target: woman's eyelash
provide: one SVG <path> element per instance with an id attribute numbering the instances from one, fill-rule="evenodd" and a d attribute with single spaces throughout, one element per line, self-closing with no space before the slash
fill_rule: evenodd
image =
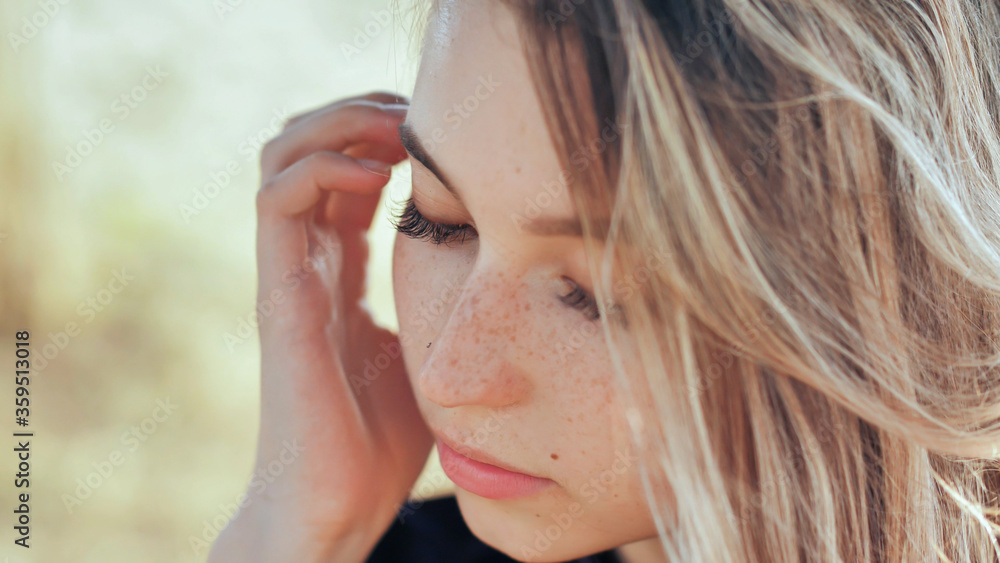
<path id="1" fill-rule="evenodd" d="M 477 234 L 473 226 L 465 224 L 444 224 L 431 221 L 425 218 L 416 207 L 414 201 L 410 198 L 398 216 L 392 219 L 393 225 L 396 230 L 407 237 L 420 240 L 427 240 L 435 244 L 460 244 L 471 238 L 475 238 Z M 568 278 L 562 277 L 563 282 L 568 286 L 568 292 L 558 297 L 566 305 L 583 313 L 588 320 L 595 321 L 601 318 L 597 301 L 593 295 Z"/>
<path id="2" fill-rule="evenodd" d="M 477 233 L 471 225 L 463 224 L 459 225 L 436 223 L 425 218 L 417 209 L 411 197 L 406 203 L 404 208 L 393 222 L 395 229 L 402 234 L 410 238 L 421 240 L 427 240 L 435 244 L 461 244 L 468 239 L 477 237 Z"/>
<path id="3" fill-rule="evenodd" d="M 592 295 L 570 279 L 564 277 L 563 281 L 569 286 L 570 290 L 567 294 L 560 296 L 560 300 L 567 305 L 582 312 L 589 320 L 594 321 L 600 319 L 600 314 L 598 305 L 596 300 Z"/>

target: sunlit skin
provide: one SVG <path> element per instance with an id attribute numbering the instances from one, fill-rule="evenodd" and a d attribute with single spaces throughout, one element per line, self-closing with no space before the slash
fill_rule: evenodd
<path id="1" fill-rule="evenodd" d="M 630 563 L 662 560 L 642 488 L 609 357 L 588 291 L 592 286 L 568 193 L 548 190 L 561 174 L 521 52 L 514 19 L 497 4 L 483 0 L 443 3 L 431 24 L 412 105 L 395 93 L 377 92 L 337 101 L 296 116 L 262 149 L 257 211 L 258 304 L 261 351 L 261 409 L 255 468 L 267 467 L 293 442 L 299 455 L 263 493 L 248 486 L 247 502 L 214 542 L 208 561 L 364 561 L 398 515 L 438 437 L 462 453 L 530 476 L 531 492 L 504 495 L 491 488 L 512 474 L 480 465 L 476 469 L 492 476 L 488 482 L 467 480 L 456 496 L 463 514 L 475 535 L 518 560 L 563 561 L 617 547 Z M 413 195 L 423 226 L 429 221 L 470 226 L 464 239 L 438 245 L 422 238 L 396 238 L 394 278 L 400 329 L 399 337 L 375 323 L 364 303 L 368 229 L 393 165 L 408 158 L 412 161 Z"/>
<path id="2" fill-rule="evenodd" d="M 479 538 L 511 556 L 539 561 L 564 561 L 656 535 L 645 501 L 624 414 L 615 393 L 613 369 L 599 325 L 584 312 L 559 299 L 568 292 L 566 277 L 585 289 L 592 289 L 581 237 L 573 233 L 533 232 L 532 225 L 573 223 L 575 213 L 569 195 L 537 199 L 545 184 L 559 178 L 560 168 L 521 48 L 514 16 L 498 4 L 482 1 L 444 2 L 430 26 L 412 101 L 403 126 L 412 166 L 413 198 L 418 211 L 431 222 L 475 227 L 465 240 L 439 244 L 398 235 L 394 255 L 394 284 L 404 362 L 422 416 L 435 435 L 487 454 L 524 473 L 553 480 L 556 485 L 528 497 L 492 501 L 458 488 L 457 499 L 466 522 Z M 546 203 L 534 219 L 523 222 L 532 201 Z"/>

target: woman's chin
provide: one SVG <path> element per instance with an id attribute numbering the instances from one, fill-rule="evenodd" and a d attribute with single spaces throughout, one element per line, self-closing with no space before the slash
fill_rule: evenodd
<path id="1" fill-rule="evenodd" d="M 578 502 L 563 502 L 549 495 L 521 499 L 491 500 L 458 488 L 456 496 L 463 518 L 473 534 L 486 544 L 516 560 L 538 563 L 567 561 L 609 549 L 614 545 L 589 547 L 596 540 L 591 528 L 581 523 L 582 507 Z"/>

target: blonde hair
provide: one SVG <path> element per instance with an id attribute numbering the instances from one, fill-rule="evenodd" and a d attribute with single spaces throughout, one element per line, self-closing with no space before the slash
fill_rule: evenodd
<path id="1" fill-rule="evenodd" d="M 523 20 L 526 53 L 589 240 L 603 321 L 643 464 L 646 489 L 664 549 L 672 561 L 1000 561 L 1000 345 L 1000 5 L 972 0 L 705 0 L 644 2 L 623 0 L 507 0 Z M 596 145 L 601 149 L 592 166 L 576 167 L 571 156 Z M 621 134 L 593 144 L 610 118 Z"/>

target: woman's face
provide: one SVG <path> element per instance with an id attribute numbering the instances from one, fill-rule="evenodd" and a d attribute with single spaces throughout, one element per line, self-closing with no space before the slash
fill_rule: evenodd
<path id="1" fill-rule="evenodd" d="M 514 16 L 494 1 L 443 1 L 430 26 L 416 86 L 404 128 L 412 166 L 414 203 L 419 214 L 406 214 L 408 236 L 397 236 L 394 260 L 394 284 L 404 358 L 421 412 L 435 435 L 465 456 L 488 461 L 534 478 L 503 471 L 440 451 L 446 471 L 458 483 L 457 500 L 470 529 L 482 540 L 516 558 L 539 561 L 565 560 L 656 535 L 645 501 L 626 422 L 614 390 L 612 367 L 594 305 L 582 238 L 574 231 L 575 215 L 521 49 Z M 457 231 L 434 224 L 475 226 Z"/>

